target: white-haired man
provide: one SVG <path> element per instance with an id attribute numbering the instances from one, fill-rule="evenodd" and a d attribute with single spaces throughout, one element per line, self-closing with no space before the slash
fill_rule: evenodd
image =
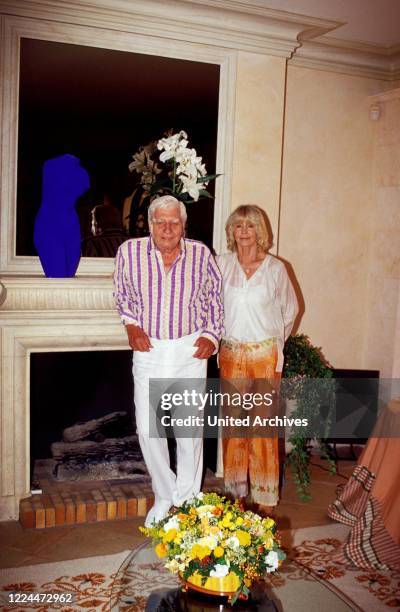
<path id="1" fill-rule="evenodd" d="M 217 351 L 222 331 L 223 315 L 221 297 L 221 276 L 209 249 L 200 242 L 183 238 L 187 213 L 184 204 L 171 196 L 162 196 L 152 202 L 148 210 L 150 237 L 128 240 L 118 249 L 114 277 L 116 305 L 127 332 L 129 344 L 133 350 L 134 395 L 138 436 L 142 452 L 152 480 L 155 502 L 146 518 L 145 525 L 163 519 L 172 505 L 178 505 L 200 491 L 203 462 L 203 442 L 201 436 L 191 438 L 177 437 L 177 475 L 170 468 L 167 439 L 163 437 L 150 437 L 149 424 L 149 378 L 190 379 L 205 379 L 208 358 Z"/>

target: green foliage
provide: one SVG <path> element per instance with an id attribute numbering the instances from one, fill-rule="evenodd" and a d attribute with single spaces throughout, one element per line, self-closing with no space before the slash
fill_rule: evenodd
<path id="1" fill-rule="evenodd" d="M 307 419 L 308 425 L 306 432 L 300 428 L 295 428 L 289 440 L 293 446 L 285 461 L 289 465 L 299 498 L 303 501 L 310 500 L 309 486 L 311 482 L 309 441 L 314 438 L 328 461 L 331 474 L 336 473 L 336 465 L 331 456 L 327 445 L 321 435 L 321 423 L 323 423 L 325 432 L 329 432 L 335 397 L 333 380 L 316 380 L 311 385 L 308 379 L 332 379 L 333 375 L 331 367 L 319 347 L 313 346 L 307 336 L 303 334 L 296 334 L 287 340 L 284 351 L 285 361 L 283 371 L 283 378 L 288 380 L 284 381 L 284 397 L 296 400 L 296 410 L 290 415 L 294 418 Z"/>
<path id="2" fill-rule="evenodd" d="M 312 345 L 308 336 L 301 334 L 297 334 L 289 337 L 285 345 L 284 352 L 285 359 L 283 373 L 283 378 L 291 378 L 299 376 L 304 376 L 314 378 L 332 378 L 332 371 L 330 365 L 323 355 L 321 349 Z"/>

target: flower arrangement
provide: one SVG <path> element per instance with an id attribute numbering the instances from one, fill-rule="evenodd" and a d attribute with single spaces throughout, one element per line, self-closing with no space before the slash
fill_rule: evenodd
<path id="1" fill-rule="evenodd" d="M 196 149 L 188 147 L 188 138 L 186 133 L 182 130 L 176 134 L 169 130 L 165 137 L 141 147 L 133 156 L 133 160 L 129 165 L 129 171 L 135 171 L 141 175 L 140 182 L 143 189 L 150 196 L 169 193 L 173 195 L 178 199 L 187 202 L 198 201 L 200 197 L 212 197 L 205 188 L 211 179 L 215 179 L 218 175 L 207 175 L 206 169 L 201 157 L 197 156 Z M 159 161 L 155 161 L 153 156 L 160 150 Z"/>
<path id="2" fill-rule="evenodd" d="M 279 541 L 276 536 L 276 522 L 270 518 L 264 518 L 250 511 L 243 511 L 237 501 L 233 503 L 215 493 L 200 493 L 168 514 L 166 518 L 149 528 L 140 528 L 143 533 L 152 538 L 156 554 L 161 558 L 167 558 L 165 566 L 169 571 L 179 574 L 184 582 L 190 587 L 199 588 L 205 592 L 226 591 L 233 603 L 238 597 L 247 598 L 252 581 L 268 573 L 276 571 L 286 556 L 279 546 Z"/>

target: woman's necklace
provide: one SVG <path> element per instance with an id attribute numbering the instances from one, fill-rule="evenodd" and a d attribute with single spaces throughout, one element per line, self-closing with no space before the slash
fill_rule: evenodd
<path id="1" fill-rule="evenodd" d="M 250 275 L 251 274 L 258 268 L 262 261 L 262 260 L 257 259 L 253 261 L 245 263 L 239 261 L 240 264 L 246 275 Z"/>

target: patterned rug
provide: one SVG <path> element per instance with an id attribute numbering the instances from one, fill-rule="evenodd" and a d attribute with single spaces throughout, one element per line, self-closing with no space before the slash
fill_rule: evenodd
<path id="1" fill-rule="evenodd" d="M 175 588 L 177 584 L 176 578 L 163 569 L 162 564 L 149 550 L 143 549 L 149 557 L 142 556 L 140 563 L 132 562 L 133 554 L 130 550 L 113 555 L 0 570 L 0 609 L 5 612 L 20 612 L 59 610 L 63 612 L 82 610 L 93 612 L 143 612 L 149 592 L 162 588 Z M 278 574 L 273 575 L 267 590 L 280 611 L 313 612 L 327 611 L 338 612 L 353 610 L 365 612 L 400 609 L 400 574 L 395 573 L 358 570 L 335 563 L 332 557 L 338 549 L 346 534 L 347 528 L 341 524 L 284 532 L 284 542 L 290 552 L 287 560 Z M 10 597 L 15 592 L 31 593 L 31 601 L 10 603 Z M 34 600 L 36 594 L 53 593 L 51 602 Z M 66 595 L 57 601 L 56 595 Z"/>

